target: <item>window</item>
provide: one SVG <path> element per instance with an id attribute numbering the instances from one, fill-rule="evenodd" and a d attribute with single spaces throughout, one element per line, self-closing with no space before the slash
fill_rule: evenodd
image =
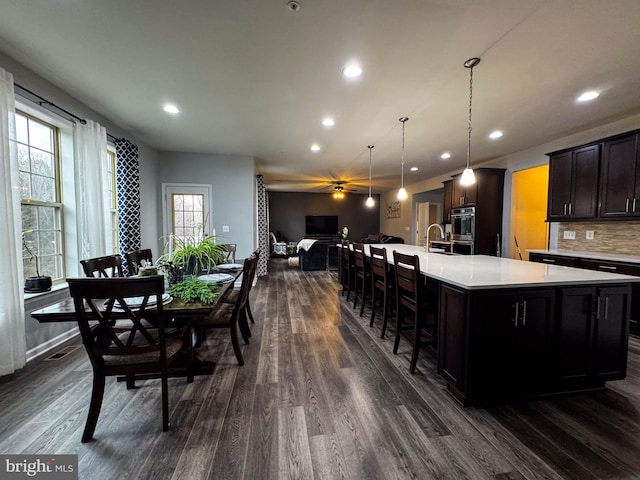
<path id="1" fill-rule="evenodd" d="M 109 192 L 111 200 L 110 215 L 111 215 L 112 235 L 114 253 L 119 253 L 120 250 L 119 245 L 119 236 L 118 219 L 117 200 L 116 175 L 116 154 L 110 147 L 108 150 L 108 159 L 107 172 L 109 179 Z"/>
<path id="2" fill-rule="evenodd" d="M 191 238 L 198 238 L 202 236 L 205 225 L 204 204 L 204 195 L 200 194 L 192 194 L 172 193 L 173 228 L 172 229 L 174 235 L 184 240 Z"/>
<path id="3" fill-rule="evenodd" d="M 19 185 L 21 194 L 22 226 L 25 244 L 38 260 L 33 259 L 27 250 L 23 248 L 23 262 L 25 278 L 37 274 L 51 276 L 54 282 L 64 279 L 62 235 L 62 208 L 60 186 L 59 133 L 56 127 L 21 112 L 16 112 L 16 127 L 19 169 Z"/>

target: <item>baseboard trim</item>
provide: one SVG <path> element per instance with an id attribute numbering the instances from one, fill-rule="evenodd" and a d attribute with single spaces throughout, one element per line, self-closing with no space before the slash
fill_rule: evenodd
<path id="1" fill-rule="evenodd" d="M 26 361 L 28 362 L 40 356 L 49 352 L 64 343 L 78 335 L 79 335 L 79 330 L 77 326 L 31 349 L 26 352 Z"/>

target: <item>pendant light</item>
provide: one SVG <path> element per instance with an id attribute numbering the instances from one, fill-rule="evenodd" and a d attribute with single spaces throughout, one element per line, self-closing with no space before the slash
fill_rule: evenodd
<path id="1" fill-rule="evenodd" d="M 374 145 L 368 145 L 367 147 L 369 150 L 369 194 L 365 204 L 367 207 L 372 208 L 375 204 L 375 202 L 372 196 L 372 174 L 371 176 L 372 168 L 372 150 L 374 147 Z"/>
<path id="2" fill-rule="evenodd" d="M 402 123 L 402 147 L 401 170 L 401 187 L 397 195 L 397 200 L 405 200 L 407 197 L 407 193 L 404 187 L 403 174 L 404 176 L 404 168 L 405 138 L 405 123 L 410 119 L 407 117 L 402 117 L 398 120 Z"/>
<path id="3" fill-rule="evenodd" d="M 460 179 L 460 184 L 464 186 L 474 184 L 476 180 L 475 175 L 470 166 L 470 152 L 471 146 L 472 124 L 472 98 L 473 76 L 473 68 L 480 63 L 480 59 L 475 57 L 468 60 L 464 63 L 464 67 L 469 69 L 470 73 L 469 90 L 469 99 L 468 122 L 468 134 L 467 157 L 466 167 L 463 172 Z"/>

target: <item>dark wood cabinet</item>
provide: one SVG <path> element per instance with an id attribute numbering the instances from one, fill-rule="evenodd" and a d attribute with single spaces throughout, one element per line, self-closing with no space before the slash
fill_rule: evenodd
<path id="1" fill-rule="evenodd" d="M 492 312 L 481 322 L 476 322 L 472 327 L 471 337 L 475 339 L 473 348 L 474 360 L 470 364 L 470 391 L 483 392 L 483 400 L 493 400 L 504 399 L 510 396 L 524 396 L 541 388 L 550 371 L 550 336 L 553 317 L 554 297 L 552 289 L 536 289 L 516 292 L 512 291 L 479 294 L 472 297 L 472 309 L 476 311 Z"/>
<path id="2" fill-rule="evenodd" d="M 535 262 L 544 263 L 574 267 L 635 276 L 640 277 L 640 264 L 628 262 L 606 260 L 602 260 L 591 258 L 583 258 L 576 256 L 557 255 L 534 252 L 530 252 L 529 260 Z M 640 336 L 640 283 L 631 283 L 632 292 L 630 308 L 629 331 L 632 335 Z"/>
<path id="3" fill-rule="evenodd" d="M 529 261 L 563 266 L 577 267 L 577 259 L 573 257 L 568 257 L 559 255 L 545 254 L 533 252 L 529 252 Z"/>
<path id="4" fill-rule="evenodd" d="M 465 353 L 467 336 L 466 332 L 467 324 L 467 295 L 465 291 L 443 283 L 440 289 L 440 302 L 439 309 L 441 318 L 446 318 L 445 322 L 439 322 L 439 354 L 438 371 L 447 381 L 456 396 L 461 396 L 465 390 Z"/>
<path id="5" fill-rule="evenodd" d="M 443 182 L 444 191 L 443 196 L 443 217 L 442 224 L 450 224 L 451 222 L 452 194 L 453 196 L 453 180 L 450 180 Z"/>
<path id="6" fill-rule="evenodd" d="M 600 149 L 600 144 L 593 144 L 574 149 L 550 154 L 550 159 L 548 203 L 548 220 L 570 220 L 595 218 L 597 214 Z"/>
<path id="7" fill-rule="evenodd" d="M 452 208 L 471 205 L 475 206 L 475 226 L 473 251 L 475 254 L 496 255 L 498 248 L 498 237 L 502 235 L 503 194 L 505 169 L 487 168 L 475 169 L 476 183 L 469 186 L 462 186 L 459 181 L 460 175 L 453 176 L 453 180 L 443 182 L 445 191 L 444 216 L 449 219 L 446 223 L 450 223 L 450 215 Z M 447 206 L 447 189 L 451 189 L 451 203 Z"/>
<path id="8" fill-rule="evenodd" d="M 602 148 L 602 165 L 600 181 L 600 199 L 599 217 L 604 218 L 626 218 L 640 215 L 640 160 L 638 156 L 638 134 L 634 133 L 605 141 Z"/>
<path id="9" fill-rule="evenodd" d="M 625 286 L 587 287 L 565 288 L 561 290 L 560 311 L 555 327 L 556 331 L 554 338 L 554 363 L 557 367 L 557 379 L 561 383 L 575 389 L 593 385 L 594 380 L 603 382 L 623 378 L 626 373 L 627 339 L 627 330 L 629 311 L 630 288 Z"/>

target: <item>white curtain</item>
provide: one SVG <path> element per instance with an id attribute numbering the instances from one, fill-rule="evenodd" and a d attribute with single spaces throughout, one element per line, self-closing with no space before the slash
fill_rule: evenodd
<path id="1" fill-rule="evenodd" d="M 11 74 L 0 68 L 0 159 L 1 163 L 0 178 L 0 250 L 3 256 L 0 271 L 0 376 L 10 374 L 24 366 L 26 361 L 25 318 L 23 294 L 23 275 L 21 233 L 21 215 L 17 151 L 15 131 L 15 103 L 13 78 Z"/>
<path id="2" fill-rule="evenodd" d="M 79 259 L 85 259 L 113 253 L 112 229 L 110 212 L 111 206 L 111 200 L 109 191 L 108 162 L 106 130 L 96 122 L 88 121 L 86 125 L 76 124 L 74 144 L 76 203 L 76 213 L 78 240 L 78 251 Z"/>

